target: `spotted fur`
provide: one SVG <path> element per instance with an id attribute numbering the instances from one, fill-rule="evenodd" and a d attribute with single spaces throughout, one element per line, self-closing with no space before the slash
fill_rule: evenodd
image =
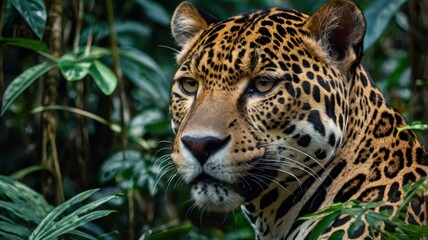
<path id="1" fill-rule="evenodd" d="M 281 8 L 264 9 L 220 20 L 186 2 L 178 6 L 172 19 L 172 33 L 181 49 L 177 57 L 178 68 L 172 84 L 170 108 L 173 128 L 176 134 L 173 146 L 172 159 L 183 179 L 192 186 L 191 193 L 196 204 L 204 209 L 228 211 L 241 206 L 255 230 L 258 239 L 305 239 L 319 220 L 295 221 L 298 217 L 338 202 L 356 199 L 363 201 L 385 201 L 385 208 L 396 210 L 403 200 L 403 186 L 427 175 L 427 151 L 412 131 L 398 132 L 397 128 L 407 124 L 403 117 L 391 107 L 360 64 L 366 23 L 361 10 L 349 0 L 331 0 L 310 16 L 291 9 Z M 341 216 L 324 232 L 323 239 L 341 229 L 345 230 L 345 239 L 371 239 L 367 224 L 351 234 L 348 230 L 353 218 Z M 426 224 L 426 210 L 422 197 L 420 202 L 408 208 L 408 222 Z"/>

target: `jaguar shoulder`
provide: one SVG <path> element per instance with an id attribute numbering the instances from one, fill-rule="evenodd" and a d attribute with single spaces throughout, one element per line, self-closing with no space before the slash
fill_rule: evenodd
<path id="1" fill-rule="evenodd" d="M 360 64 L 366 25 L 362 11 L 350 0 L 331 0 L 310 16 L 291 9 L 281 8 L 264 9 L 220 20 L 186 2 L 179 5 L 172 18 L 172 34 L 181 50 L 177 57 L 178 68 L 172 84 L 170 109 L 175 137 L 173 144 L 172 160 L 183 180 L 192 185 L 191 194 L 197 205 L 205 209 L 228 211 L 241 206 L 255 230 L 259 239 L 305 239 L 319 219 L 315 218 L 307 221 L 296 221 L 299 216 L 316 211 L 333 203 L 356 199 L 363 201 L 384 201 L 385 205 L 376 210 L 390 209 L 394 212 L 403 201 L 403 186 L 427 175 L 427 151 L 411 130 L 399 132 L 397 128 L 407 124 L 403 117 L 391 107 Z M 347 231 L 352 221 L 351 217 L 340 217 L 323 234 L 324 239 L 338 230 L 345 230 L 345 239 L 371 238 L 367 223 L 353 233 Z M 407 221 L 426 225 L 426 209 L 423 197 L 408 208 Z"/>

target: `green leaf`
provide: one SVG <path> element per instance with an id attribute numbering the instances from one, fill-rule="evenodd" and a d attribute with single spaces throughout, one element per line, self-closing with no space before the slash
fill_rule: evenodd
<path id="1" fill-rule="evenodd" d="M 129 21 L 119 22 L 115 22 L 116 32 L 119 37 L 119 39 L 121 34 L 127 34 L 132 33 L 138 36 L 143 37 L 148 37 L 151 33 L 151 28 L 147 25 L 143 23 L 140 21 L 131 21 L 127 20 Z"/>
<path id="2" fill-rule="evenodd" d="M 398 233 L 402 233 L 413 237 L 413 239 L 418 239 L 422 237 L 423 236 L 427 236 L 428 234 L 428 226 L 421 226 L 413 224 L 409 224 L 404 221 L 405 220 L 398 219 L 394 219 L 392 220 L 387 217 L 383 217 L 383 219 L 382 219 L 385 224 L 385 228 L 386 230 L 391 229 L 395 229 L 397 234 Z"/>
<path id="3" fill-rule="evenodd" d="M 137 188 L 141 190 L 145 190 L 153 196 L 158 192 L 163 185 L 163 184 L 155 178 L 161 174 L 159 166 L 154 166 L 144 159 L 140 152 L 133 150 L 129 150 L 127 151 L 117 152 L 107 159 L 103 164 L 99 175 L 101 184 L 114 179 L 119 187 L 123 189 L 132 189 Z"/>
<path id="4" fill-rule="evenodd" d="M 22 207 L 26 205 L 22 204 L 21 204 L 13 202 L 4 201 L 0 200 L 0 209 L 2 209 L 2 212 L 6 211 L 9 213 L 14 215 L 27 222 L 38 223 L 41 219 L 39 215 L 35 214 L 28 214 L 28 209 L 30 208 L 24 207 Z"/>
<path id="5" fill-rule="evenodd" d="M 111 55 L 111 51 L 112 50 L 104 48 L 95 46 L 92 47 L 91 48 L 89 54 L 85 56 L 85 58 L 98 59 L 102 57 L 108 56 Z M 85 51 L 87 50 L 85 48 L 81 48 L 80 47 L 79 52 L 84 54 L 84 50 Z"/>
<path id="6" fill-rule="evenodd" d="M 428 226 L 421 226 L 412 224 L 408 224 L 404 223 L 403 224 L 398 226 L 400 228 L 401 226 L 402 231 L 407 232 L 405 233 L 413 234 L 419 237 L 428 236 Z"/>
<path id="7" fill-rule="evenodd" d="M 11 1 L 2 1 L 3 5 L 2 7 L 3 7 L 2 17 L 3 25 L 0 27 L 4 27 L 6 24 L 10 24 L 9 22 L 12 17 L 14 14 L 14 12 L 16 12 L 14 8 L 10 2 Z"/>
<path id="8" fill-rule="evenodd" d="M 55 239 L 60 236 L 64 234 L 66 234 L 87 223 L 93 220 L 104 217 L 116 211 L 112 210 L 100 210 L 98 211 L 94 211 L 82 216 L 73 215 L 73 218 L 65 218 L 56 223 L 54 227 L 50 229 L 49 229 L 38 236 L 33 240 Z"/>
<path id="9" fill-rule="evenodd" d="M 343 240 L 343 239 L 345 232 L 344 230 L 339 230 L 330 235 L 331 236 L 327 239 L 330 240 Z"/>
<path id="10" fill-rule="evenodd" d="M 121 63 L 123 69 L 128 69 L 128 71 L 124 71 L 124 74 L 140 89 L 147 95 L 147 100 L 155 101 L 160 106 L 168 103 L 169 99 L 169 94 L 168 89 L 170 84 L 166 77 L 165 78 L 164 72 L 154 60 L 147 54 L 137 49 L 131 48 L 120 48 Z"/>
<path id="11" fill-rule="evenodd" d="M 348 233 L 349 235 L 353 235 L 354 232 L 358 230 L 362 225 L 363 227 L 362 215 L 358 215 L 360 216 L 357 216 L 355 220 L 353 221 L 348 230 Z"/>
<path id="12" fill-rule="evenodd" d="M 118 197 L 117 195 L 110 195 L 96 200 L 77 208 L 75 206 L 90 197 L 96 190 L 91 190 L 81 193 L 55 208 L 48 205 L 42 196 L 26 186 L 8 177 L 0 176 L 0 199 L 5 199 L 0 201 L 0 239 L 30 239 L 34 240 L 55 239 L 66 233 L 88 239 L 97 239 L 86 233 L 76 230 L 78 228 L 92 220 L 106 216 L 115 211 L 107 210 L 100 210 L 94 211 L 94 209 L 111 200 Z M 73 208 L 70 214 L 64 215 L 65 211 L 69 210 Z"/>
<path id="13" fill-rule="evenodd" d="M 105 65 L 96 59 L 93 64 L 89 69 L 89 73 L 93 78 L 95 82 L 100 89 L 104 94 L 109 95 L 116 89 L 118 82 L 118 80 L 115 74 Z"/>
<path id="14" fill-rule="evenodd" d="M 395 235 L 397 234 L 395 234 L 391 233 L 387 231 L 381 231 L 381 234 L 383 238 L 381 239 L 396 240 L 403 240 Z"/>
<path id="15" fill-rule="evenodd" d="M 399 132 L 407 130 L 421 130 L 425 131 L 428 130 L 428 124 L 423 124 L 423 123 L 419 121 L 414 121 L 416 122 L 412 122 L 410 125 L 406 125 L 402 127 L 398 127 L 397 129 Z"/>
<path id="16" fill-rule="evenodd" d="M 10 177 L 16 180 L 22 179 L 23 178 L 29 174 L 34 172 L 37 171 L 44 170 L 48 170 L 47 167 L 40 165 L 35 165 L 27 167 L 21 169 L 14 173 L 10 175 Z"/>
<path id="17" fill-rule="evenodd" d="M 31 233 L 31 231 L 27 228 L 23 226 L 15 224 L 16 223 L 9 223 L 1 221 L 0 222 L 0 236 L 2 235 L 1 232 L 7 232 L 7 233 L 22 237 L 24 239 L 28 238 L 28 237 Z M 2 239 L 1 236 L 0 239 Z"/>
<path id="18" fill-rule="evenodd" d="M 365 216 L 366 221 L 369 223 L 370 227 L 377 230 L 379 225 L 380 226 L 381 226 L 380 223 L 382 223 L 385 217 L 381 214 L 376 212 L 369 211 Z"/>
<path id="19" fill-rule="evenodd" d="M 64 77 L 69 81 L 73 81 L 80 80 L 85 77 L 88 73 L 90 68 L 93 64 L 91 59 L 87 58 L 83 58 L 79 59 L 75 54 L 70 53 L 63 55 L 59 60 L 58 65 Z"/>
<path id="20" fill-rule="evenodd" d="M 405 32 L 409 32 L 410 28 L 410 26 L 408 14 L 404 13 L 403 11 L 400 11 L 396 13 L 395 17 L 395 21 L 399 27 L 405 31 Z"/>
<path id="21" fill-rule="evenodd" d="M 10 38 L 0 37 L 0 45 L 6 45 L 15 46 L 23 48 L 30 49 L 36 51 L 44 51 L 48 48 L 47 47 L 45 43 L 41 41 L 23 38 L 16 38 L 18 37 Z"/>
<path id="22" fill-rule="evenodd" d="M 46 201 L 41 194 L 40 194 L 23 184 L 18 181 L 14 180 L 11 178 L 0 175 L 0 197 L 5 197 L 12 202 L 27 205 L 25 206 L 32 209 L 32 215 L 39 215 L 37 214 L 44 215 L 53 208 L 46 202 Z"/>
<path id="23" fill-rule="evenodd" d="M 19 182 L 4 176 L 0 176 L 0 202 L 0 239 L 27 239 L 33 229 L 43 218 L 52 208 L 41 195 Z"/>
<path id="24" fill-rule="evenodd" d="M 67 232 L 69 233 L 67 234 L 74 235 L 84 238 L 94 240 L 96 240 L 100 238 L 93 237 L 93 236 L 81 231 L 75 230 L 71 230 L 73 231 Z M 102 237 L 101 239 L 103 239 Z"/>
<path id="25" fill-rule="evenodd" d="M 163 112 L 159 109 L 145 109 L 147 110 L 143 111 L 139 114 L 131 119 L 129 127 L 129 134 L 134 137 L 137 138 L 141 138 L 147 131 L 148 126 L 161 122 L 164 120 L 164 112 Z"/>
<path id="26" fill-rule="evenodd" d="M 55 64 L 52 64 L 45 62 L 42 63 L 29 68 L 22 73 L 16 78 L 12 82 L 6 89 L 4 93 L 1 111 L 2 116 L 6 110 L 19 95 L 25 90 L 37 79 L 42 75 L 56 66 Z"/>
<path id="27" fill-rule="evenodd" d="M 399 9 L 407 0 L 377 0 L 365 10 L 364 14 L 366 18 L 367 22 L 367 29 L 364 41 L 364 50 L 368 49 L 382 34 L 388 25 L 391 19 Z"/>
<path id="28" fill-rule="evenodd" d="M 0 239 L 15 240 L 25 240 L 27 239 L 23 237 L 19 237 L 13 234 L 8 233 L 6 232 L 2 232 L 4 231 L 0 230 Z"/>
<path id="29" fill-rule="evenodd" d="M 47 17 L 47 13 L 44 1 L 42 0 L 9 0 L 19 13 L 24 20 L 32 30 L 36 34 L 39 39 L 42 39 L 44 34 Z"/>
<path id="30" fill-rule="evenodd" d="M 100 171 L 100 183 L 104 183 L 113 179 L 119 174 L 124 171 L 131 168 L 139 162 L 145 161 L 142 157 L 141 153 L 133 150 L 129 150 L 125 152 L 118 152 L 109 157 L 103 164 Z"/>
<path id="31" fill-rule="evenodd" d="M 313 213 L 307 214 L 299 218 L 298 220 L 308 220 L 314 217 L 321 216 L 333 213 L 341 210 L 350 207 L 349 204 L 351 202 L 344 203 L 340 203 L 334 203 L 327 207 L 319 211 Z"/>
<path id="32" fill-rule="evenodd" d="M 398 218 L 399 213 L 402 212 L 415 197 L 417 194 L 427 190 L 428 178 L 425 177 L 420 179 L 416 182 L 411 185 L 407 184 L 402 188 L 405 190 L 404 199 L 403 201 L 397 210 L 396 214 L 393 218 Z"/>
<path id="33" fill-rule="evenodd" d="M 136 0 L 135 2 L 141 6 L 144 10 L 146 14 L 149 18 L 155 22 L 164 26 L 168 26 L 170 22 L 170 16 L 163 6 L 156 2 L 149 0 Z"/>
<path id="34" fill-rule="evenodd" d="M 154 71 L 159 74 L 163 74 L 162 70 L 152 57 L 151 57 L 147 54 L 137 49 L 128 47 L 120 50 L 120 56 L 142 65 Z"/>
<path id="35" fill-rule="evenodd" d="M 309 239 L 312 240 L 318 240 L 321 235 L 327 228 L 341 213 L 341 211 L 336 211 L 324 217 L 316 224 L 311 233 Z"/>
<path id="36" fill-rule="evenodd" d="M 179 234 L 188 232 L 193 228 L 192 224 L 188 223 L 180 225 L 171 227 L 157 231 L 154 232 L 150 231 L 146 231 L 140 238 L 140 239 L 157 240 L 168 239 L 172 239 Z"/>
<path id="37" fill-rule="evenodd" d="M 123 22 L 119 21 L 115 21 L 116 32 L 118 37 L 118 41 L 121 42 L 122 37 L 129 35 L 136 36 L 140 38 L 147 38 L 151 35 L 152 31 L 150 26 L 140 21 L 132 21 L 128 20 Z M 107 37 L 109 33 L 109 28 L 107 22 L 94 22 L 82 30 L 80 40 L 80 44 L 84 45 L 87 42 L 90 35 L 93 35 L 94 39 L 98 41 Z"/>
<path id="38" fill-rule="evenodd" d="M 115 195 L 108 196 L 89 203 L 71 212 L 70 214 L 63 217 L 58 221 L 57 218 L 72 207 L 90 197 L 98 189 L 96 189 L 83 192 L 65 202 L 54 209 L 47 215 L 32 233 L 29 239 L 31 240 L 52 239 L 72 231 L 86 223 L 95 219 L 106 216 L 115 211 L 107 210 L 92 211 L 92 210 L 118 196 Z"/>
<path id="39" fill-rule="evenodd" d="M 98 190 L 94 189 L 92 190 L 88 190 L 77 195 L 63 203 L 55 208 L 46 216 L 32 233 L 29 239 L 37 239 L 38 235 L 40 235 L 51 228 L 54 227 L 55 223 L 55 219 L 67 210 L 73 205 L 83 201 L 92 195 L 92 194 Z"/>

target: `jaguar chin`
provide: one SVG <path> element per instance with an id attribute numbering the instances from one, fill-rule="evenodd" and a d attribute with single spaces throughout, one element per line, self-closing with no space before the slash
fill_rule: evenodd
<path id="1" fill-rule="evenodd" d="M 202 209 L 213 211 L 228 211 L 233 210 L 237 208 L 246 201 L 238 192 L 235 185 L 231 185 L 226 183 L 215 180 L 208 179 L 206 180 L 201 180 L 194 183 L 192 185 L 191 191 L 192 197 L 197 205 Z"/>

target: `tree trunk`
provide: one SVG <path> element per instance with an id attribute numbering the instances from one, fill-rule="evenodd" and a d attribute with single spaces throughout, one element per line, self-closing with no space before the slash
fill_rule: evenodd
<path id="1" fill-rule="evenodd" d="M 412 73 L 412 85 L 414 93 L 413 108 L 413 119 L 416 121 L 420 121 L 428 125 L 428 13 L 428 0 L 409 0 L 409 7 L 410 31 L 409 57 Z M 428 131 L 423 131 L 423 140 L 426 146 L 428 143 Z"/>
<path id="2" fill-rule="evenodd" d="M 45 196 L 52 196 L 55 194 L 56 203 L 60 203 L 64 201 L 62 178 L 56 143 L 56 138 L 57 118 L 54 112 L 48 111 L 43 112 L 41 117 L 42 137 L 42 164 L 48 168 L 55 177 L 54 179 L 49 176 L 44 176 L 42 180 L 42 190 Z M 48 48 L 48 52 L 55 57 L 61 57 L 62 29 L 62 12 L 63 14 L 62 0 L 51 0 L 47 2 L 48 16 L 48 20 L 46 28 L 46 36 L 45 41 L 47 41 Z M 43 82 L 42 105 L 53 105 L 57 103 L 58 80 L 60 76 L 58 68 L 47 73 L 47 76 Z"/>

